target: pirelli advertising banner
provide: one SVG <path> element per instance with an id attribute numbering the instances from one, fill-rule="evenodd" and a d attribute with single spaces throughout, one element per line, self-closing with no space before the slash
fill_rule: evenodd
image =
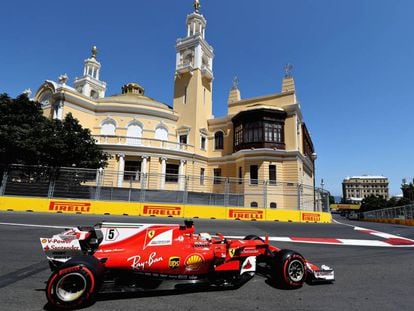
<path id="1" fill-rule="evenodd" d="M 123 215 L 140 215 L 141 203 L 127 203 L 123 202 L 101 201 L 77 200 L 54 199 L 38 198 L 16 197 L 0 197 L 0 210 L 21 211 L 46 212 L 57 213 L 84 214 L 100 214 Z"/>
<path id="2" fill-rule="evenodd" d="M 194 218 L 215 219 L 226 219 L 226 215 L 227 211 L 228 208 L 220 206 L 215 206 L 195 205 L 186 205 L 184 208 L 184 217 L 187 218 Z"/>
<path id="3" fill-rule="evenodd" d="M 143 203 L 142 206 L 141 215 L 144 216 L 150 216 L 171 217 L 178 217 L 183 218 L 184 216 L 184 210 L 182 205 L 178 204 L 153 204 Z"/>
<path id="4" fill-rule="evenodd" d="M 43 198 L 12 197 L 0 197 L 0 210 L 11 211 L 27 211 L 56 213 L 118 215 L 143 216 L 184 218 L 225 219 L 231 220 L 250 221 L 269 221 L 302 222 L 327 223 L 331 222 L 331 214 L 321 212 L 290 210 L 264 209 L 255 208 L 235 207 L 209 206 L 154 203 L 122 202 L 104 201 L 82 200 L 49 199 Z"/>
<path id="5" fill-rule="evenodd" d="M 240 207 L 242 208 L 228 208 L 227 211 L 226 219 L 243 220 L 248 220 L 261 221 L 266 220 L 265 214 L 265 210 L 263 209 L 259 209 L 255 208 L 253 209 Z"/>

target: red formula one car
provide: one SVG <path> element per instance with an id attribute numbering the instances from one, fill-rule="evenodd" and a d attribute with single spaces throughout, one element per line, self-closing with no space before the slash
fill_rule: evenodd
<path id="1" fill-rule="evenodd" d="M 49 238 L 40 238 L 42 247 L 48 259 L 53 272 L 47 283 L 46 293 L 49 304 L 55 307 L 66 309 L 77 308 L 92 302 L 96 293 L 129 292 L 166 289 L 165 284 L 175 289 L 199 286 L 230 288 L 237 288 L 257 274 L 267 277 L 276 287 L 293 288 L 301 287 L 305 281 L 314 282 L 333 282 L 335 272 L 327 266 L 318 267 L 310 263 L 301 255 L 291 250 L 280 249 L 271 245 L 267 241 L 253 235 L 246 236 L 243 240 L 227 239 L 221 234 L 213 236 L 207 233 L 195 234 L 193 221 L 185 221 L 185 225 L 114 223 L 100 223 L 92 227 L 76 227 Z"/>

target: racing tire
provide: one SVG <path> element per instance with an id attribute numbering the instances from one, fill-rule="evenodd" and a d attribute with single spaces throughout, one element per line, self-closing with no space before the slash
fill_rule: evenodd
<path id="1" fill-rule="evenodd" d="M 104 268 L 102 263 L 99 260 L 92 256 L 79 256 L 71 259 L 56 270 L 50 277 L 46 286 L 46 295 L 49 304 L 58 309 L 70 309 L 79 308 L 93 303 L 95 295 L 98 291 L 102 282 Z"/>
<path id="2" fill-rule="evenodd" d="M 307 272 L 305 260 L 302 255 L 298 253 L 291 250 L 284 249 L 279 251 L 275 253 L 275 257 L 273 271 L 272 276 L 277 284 L 281 287 L 287 289 L 294 289 L 302 287 L 307 277 Z"/>
<path id="3" fill-rule="evenodd" d="M 259 240 L 263 242 L 265 241 L 260 237 L 256 235 L 248 235 L 244 237 L 243 240 Z"/>

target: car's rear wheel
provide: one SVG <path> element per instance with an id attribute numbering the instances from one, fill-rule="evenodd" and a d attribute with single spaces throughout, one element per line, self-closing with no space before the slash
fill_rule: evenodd
<path id="1" fill-rule="evenodd" d="M 262 241 L 264 240 L 260 237 L 256 235 L 248 235 L 244 237 L 243 240 L 258 240 Z"/>
<path id="2" fill-rule="evenodd" d="M 88 304 L 92 302 L 95 294 L 99 289 L 103 272 L 103 266 L 96 258 L 89 256 L 82 256 L 71 260 L 70 260 L 55 271 L 48 280 L 46 290 L 46 294 L 49 304 L 60 309 L 71 309 L 80 307 Z"/>
<path id="3" fill-rule="evenodd" d="M 277 284 L 283 288 L 292 289 L 298 288 L 302 286 L 306 279 L 306 273 L 307 275 L 305 259 L 298 253 L 291 250 L 279 250 L 275 255 L 275 259 L 272 274 Z"/>

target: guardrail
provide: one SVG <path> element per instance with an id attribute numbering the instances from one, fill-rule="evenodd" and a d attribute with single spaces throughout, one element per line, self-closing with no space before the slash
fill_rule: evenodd
<path id="1" fill-rule="evenodd" d="M 390 223 L 399 224 L 410 225 L 414 225 L 414 204 L 410 204 L 402 206 L 386 208 L 372 211 L 364 212 L 364 220 L 378 222 Z"/>
<path id="2" fill-rule="evenodd" d="M 114 201 L 172 203 L 213 206 L 259 208 L 300 210 L 309 211 L 322 211 L 329 212 L 329 192 L 321 189 L 295 183 L 244 179 L 235 178 L 153 173 L 149 174 L 136 171 L 128 171 L 122 172 L 98 169 L 60 168 L 36 167 L 14 165 L 0 171 L 1 180 L 0 191 L 0 196 L 22 196 L 52 198 L 80 199 Z"/>

